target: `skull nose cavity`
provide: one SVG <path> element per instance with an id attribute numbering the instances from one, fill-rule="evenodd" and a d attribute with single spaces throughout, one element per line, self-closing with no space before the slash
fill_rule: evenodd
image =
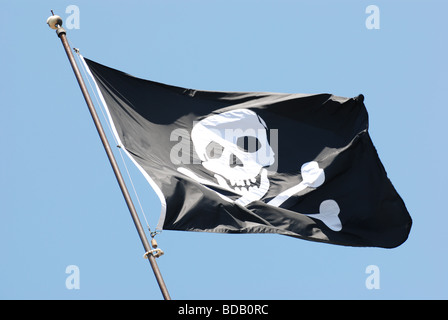
<path id="1" fill-rule="evenodd" d="M 233 154 L 231 154 L 229 160 L 229 165 L 231 168 L 238 167 L 236 166 L 242 167 L 243 165 L 242 161 L 235 155 Z"/>

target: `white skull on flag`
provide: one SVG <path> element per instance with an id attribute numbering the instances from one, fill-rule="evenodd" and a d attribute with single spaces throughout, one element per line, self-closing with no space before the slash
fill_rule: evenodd
<path id="1" fill-rule="evenodd" d="M 266 124 L 256 113 L 248 109 L 237 109 L 207 117 L 194 125 L 191 134 L 192 141 L 197 155 L 202 162 L 202 166 L 213 173 L 220 186 L 231 189 L 236 193 L 254 201 L 262 198 L 270 187 L 265 167 L 272 165 L 275 161 L 274 153 L 268 141 Z"/>

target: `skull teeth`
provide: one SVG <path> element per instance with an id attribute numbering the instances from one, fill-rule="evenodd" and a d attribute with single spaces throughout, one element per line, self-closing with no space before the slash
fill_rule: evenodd
<path id="1" fill-rule="evenodd" d="M 255 190 L 259 187 L 260 181 L 259 174 L 255 177 L 244 179 L 227 179 L 217 174 L 214 176 L 217 178 L 218 182 L 221 186 L 229 188 L 240 194 L 243 193 L 251 192 Z"/>
<path id="2" fill-rule="evenodd" d="M 241 180 L 229 180 L 231 186 L 248 187 L 254 186 L 252 185 L 256 183 L 256 178 L 249 178 L 251 179 Z"/>
<path id="3" fill-rule="evenodd" d="M 249 187 L 253 186 L 254 183 L 256 183 L 256 179 L 254 178 L 250 179 L 234 181 L 231 181 L 231 185 L 233 186 L 246 187 L 244 186 Z"/>

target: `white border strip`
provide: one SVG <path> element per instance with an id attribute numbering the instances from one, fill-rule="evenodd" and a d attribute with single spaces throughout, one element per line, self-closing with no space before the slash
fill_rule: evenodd
<path id="1" fill-rule="evenodd" d="M 163 224 L 165 220 L 166 214 L 166 200 L 160 188 L 159 187 L 142 167 L 141 167 L 127 150 L 121 141 L 121 140 L 116 129 L 110 113 L 104 98 L 100 89 L 86 62 L 85 61 L 83 56 L 80 53 L 79 56 L 89 75 L 93 80 L 101 102 L 105 108 L 109 121 L 111 125 L 112 131 L 119 144 L 123 148 L 121 148 L 141 172 L 157 195 L 160 201 L 161 205 L 161 209 L 160 216 L 156 229 L 162 230 Z"/>

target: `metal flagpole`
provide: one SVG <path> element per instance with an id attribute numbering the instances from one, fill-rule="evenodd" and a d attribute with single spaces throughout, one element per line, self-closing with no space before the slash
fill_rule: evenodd
<path id="1" fill-rule="evenodd" d="M 165 284 L 153 253 L 158 249 L 152 250 L 143 228 L 129 193 L 122 176 L 116 161 L 101 124 L 85 84 L 70 48 L 68 42 L 66 35 L 66 31 L 62 27 L 62 18 L 54 14 L 48 18 L 47 22 L 52 29 L 55 29 L 58 36 L 60 38 L 69 60 L 78 82 L 99 135 L 123 195 L 144 248 L 146 252 L 144 256 L 148 258 L 163 296 L 165 300 L 171 300 L 171 299 Z"/>

